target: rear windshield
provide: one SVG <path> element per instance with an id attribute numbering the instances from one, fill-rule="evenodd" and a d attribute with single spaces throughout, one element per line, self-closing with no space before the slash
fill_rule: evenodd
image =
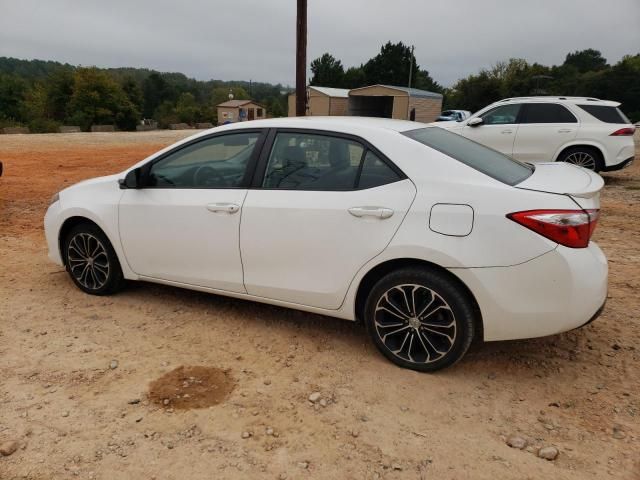
<path id="1" fill-rule="evenodd" d="M 621 110 L 616 107 L 599 105 L 577 105 L 581 108 L 602 122 L 614 124 L 627 124 L 631 123 Z"/>
<path id="2" fill-rule="evenodd" d="M 508 185 L 516 185 L 530 176 L 534 171 L 533 167 L 515 160 L 501 153 L 461 136 L 438 127 L 428 127 L 409 131 L 402 133 L 408 137 L 445 154 L 459 161 L 472 168 Z"/>

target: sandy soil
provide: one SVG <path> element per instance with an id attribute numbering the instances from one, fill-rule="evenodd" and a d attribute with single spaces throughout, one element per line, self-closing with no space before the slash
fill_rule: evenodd
<path id="1" fill-rule="evenodd" d="M 294 311 L 151 284 L 133 284 L 116 296 L 98 299 L 79 292 L 61 269 L 47 260 L 41 221 L 51 194 L 81 179 L 115 172 L 191 132 L 153 132 L 141 134 L 0 135 L 0 156 L 6 167 L 0 182 L 0 452 L 6 442 L 17 441 L 17 452 L 0 458 L 0 478 L 171 479 L 240 478 L 539 479 L 640 478 L 640 252 L 640 162 L 625 171 L 606 175 L 607 185 L 602 196 L 602 218 L 595 236 L 610 260 L 610 296 L 604 316 L 588 327 L 557 336 L 527 341 L 491 343 L 474 348 L 458 366 L 433 376 L 395 368 L 373 349 L 359 325 Z M 208 408 L 182 409 L 149 400 L 149 384 L 181 366 L 214 368 L 213 373 L 169 375 L 180 398 L 203 379 L 228 379 Z M 554 462 L 536 457 L 538 447 L 556 445 L 560 453 Z M 524 437 L 530 445 L 522 450 L 509 447 L 504 439 L 513 433 Z"/>

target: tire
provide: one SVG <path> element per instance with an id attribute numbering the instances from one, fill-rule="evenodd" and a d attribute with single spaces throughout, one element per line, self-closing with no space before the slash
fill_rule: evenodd
<path id="1" fill-rule="evenodd" d="M 601 152 L 595 148 L 584 146 L 570 147 L 559 156 L 557 161 L 560 161 L 570 163 L 598 172 L 604 169 L 604 163 Z"/>
<path id="2" fill-rule="evenodd" d="M 369 336 L 381 353 L 398 366 L 423 372 L 433 372 L 453 365 L 464 356 L 472 342 L 475 332 L 475 321 L 478 313 L 467 293 L 457 283 L 445 273 L 431 269 L 411 267 L 399 269 L 387 275 L 378 281 L 371 290 L 365 305 L 365 325 Z"/>
<path id="3" fill-rule="evenodd" d="M 116 254 L 106 235 L 93 223 L 82 223 L 75 226 L 69 231 L 64 240 L 64 254 L 66 269 L 75 285 L 86 293 L 99 296 L 112 294 L 124 287 L 124 277 Z"/>

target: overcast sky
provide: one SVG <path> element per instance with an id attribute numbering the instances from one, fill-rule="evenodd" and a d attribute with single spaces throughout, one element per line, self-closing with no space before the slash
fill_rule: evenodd
<path id="1" fill-rule="evenodd" d="M 29 59 L 33 58 L 104 67 L 130 66 L 181 72 L 198 79 L 247 80 L 275 82 L 294 85 L 296 0 L 0 0 L 0 55 Z M 457 79 L 512 56 L 549 65 L 562 63 L 567 52 L 588 48 L 600 49 L 611 64 L 626 54 L 640 52 L 640 0 L 442 0 L 309 0 L 308 62 L 327 51 L 341 60 L 345 66 L 358 65 L 375 55 L 386 40 L 415 44 L 417 61 L 437 81 L 448 86 Z"/>

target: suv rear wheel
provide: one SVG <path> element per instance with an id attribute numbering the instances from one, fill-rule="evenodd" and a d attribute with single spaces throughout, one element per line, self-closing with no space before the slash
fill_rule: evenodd
<path id="1" fill-rule="evenodd" d="M 577 147 L 573 147 L 566 150 L 559 156 L 558 161 L 562 161 L 576 165 L 598 172 L 604 168 L 604 164 L 601 153 L 596 148 L 579 146 Z"/>
<path id="2" fill-rule="evenodd" d="M 365 323 L 369 336 L 381 353 L 398 366 L 425 372 L 432 372 L 452 365 L 462 358 L 473 340 L 476 311 L 466 292 L 452 279 L 444 273 L 433 270 L 412 267 L 400 269 L 385 276 L 376 283 L 369 294 L 365 307 Z"/>

